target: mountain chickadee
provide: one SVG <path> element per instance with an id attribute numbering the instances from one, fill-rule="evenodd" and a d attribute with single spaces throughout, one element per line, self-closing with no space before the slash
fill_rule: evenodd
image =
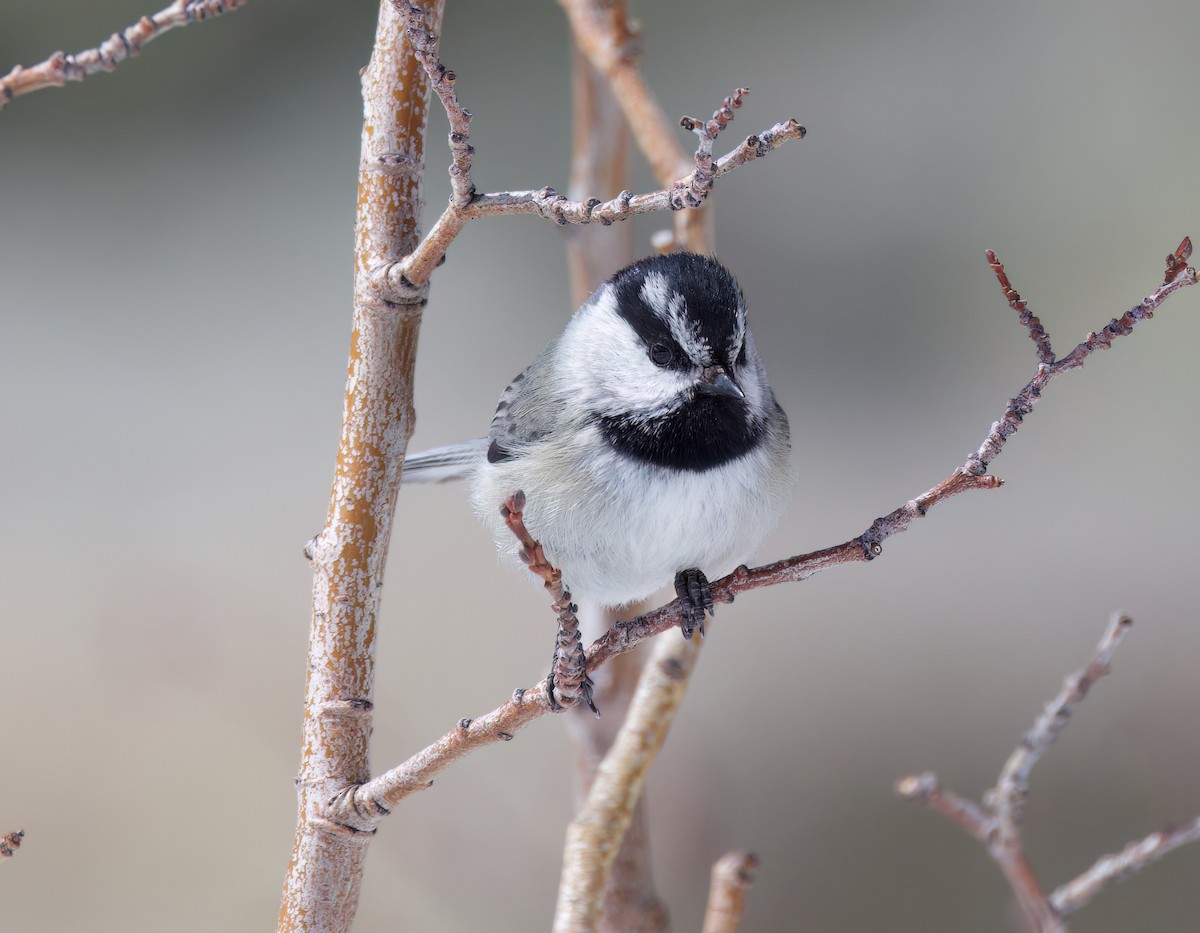
<path id="1" fill-rule="evenodd" d="M 746 322 L 743 295 L 731 274 L 715 260 L 695 254 L 677 253 L 640 260 L 613 275 L 573 314 L 564 331 L 502 392 L 487 438 L 411 455 L 403 466 L 406 480 L 467 479 L 475 509 L 490 527 L 502 551 L 515 555 L 518 544 L 503 522 L 500 507 L 518 489 L 525 493 L 524 521 L 576 600 L 615 609 L 645 598 L 673 579 L 683 607 L 682 633 L 689 638 L 713 606 L 707 578 L 725 574 L 748 558 L 779 519 L 794 484 L 787 416 L 776 401 Z"/>

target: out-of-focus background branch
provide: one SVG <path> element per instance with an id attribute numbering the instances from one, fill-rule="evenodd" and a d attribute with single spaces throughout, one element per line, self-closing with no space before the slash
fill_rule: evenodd
<path id="1" fill-rule="evenodd" d="M 377 6 L 261 2 L 148 46 L 137 59 L 62 91 L 15 99 L 0 116 L 0 416 L 6 610 L 0 621 L 6 676 L 0 823 L 28 831 L 0 881 L 8 922 L 27 929 L 268 929 L 293 825 L 296 724 L 302 696 L 310 575 L 299 550 L 322 524 L 344 380 L 361 69 L 368 55 Z M 1196 812 L 1200 743 L 1191 744 L 1200 633 L 1194 623 L 1194 523 L 1200 501 L 1186 479 L 1200 442 L 1187 427 L 1200 390 L 1193 359 L 1200 317 L 1186 292 L 1134 335 L 1063 380 L 998 466 L 1005 489 L 961 501 L 887 546 L 883 560 L 725 606 L 650 784 L 656 881 L 679 929 L 700 927 L 711 862 L 730 848 L 750 845 L 763 861 L 745 916 L 750 927 L 1008 930 L 1007 889 L 975 842 L 892 797 L 894 777 L 935 763 L 946 784 L 974 797 L 1028 723 L 1030 697 L 1049 695 L 1114 607 L 1140 620 L 1119 671 L 1039 769 L 1026 850 L 1047 878 L 1073 877 L 1102 853 Z M 1194 51 L 1177 3 L 976 6 L 858 2 L 834 6 L 696 3 L 634 4 L 643 25 L 643 71 L 668 114 L 702 111 L 739 83 L 754 88 L 744 119 L 801 116 L 810 138 L 716 184 L 718 250 L 745 285 L 756 335 L 796 435 L 803 485 L 764 559 L 841 541 L 971 452 L 984 423 L 1026 377 L 1030 353 L 982 255 L 991 246 L 1062 347 L 1139 300 L 1165 249 L 1196 227 L 1189 186 L 1200 129 L 1178 117 L 1194 77 Z M 366 871 L 358 924 L 454 931 L 506 918 L 506 929 L 545 929 L 552 913 L 572 768 L 562 727 L 549 719 L 460 764 L 379 832 Z M 385 766 L 513 688 L 543 676 L 551 627 L 542 592 L 500 565 L 457 488 L 402 490 L 405 526 L 441 528 L 441 538 L 394 541 L 381 616 L 373 761 Z M 414 449 L 482 433 L 500 389 L 561 327 L 570 306 L 559 230 L 519 218 L 474 225 L 455 242 L 423 324 Z M 570 56 L 561 10 L 457 0 L 447 9 L 442 48 L 470 102 L 480 188 L 559 186 L 569 179 Z M 138 0 L 16 0 L 0 12 L 0 69 L 94 43 L 148 11 Z M 1200 851 L 1183 848 L 1079 917 L 1089 931 L 1182 927 L 1200 911 Z M 449 197 L 443 154 L 431 152 L 427 200 L 433 212 Z M 88 779 L 102 805 L 77 805 L 78 763 L 99 763 Z M 635 221 L 639 254 L 663 218 Z M 758 688 L 734 704 L 728 686 L 750 677 Z M 638 165 L 633 190 L 654 184 Z"/>

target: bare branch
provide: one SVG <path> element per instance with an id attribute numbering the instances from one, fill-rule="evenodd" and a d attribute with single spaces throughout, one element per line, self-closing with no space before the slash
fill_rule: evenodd
<path id="1" fill-rule="evenodd" d="M 932 771 L 916 775 L 912 775 L 899 779 L 895 785 L 895 792 L 905 799 L 924 804 L 937 812 L 977 840 L 986 843 L 995 828 L 995 819 L 976 804 L 942 787 L 936 775 Z"/>
<path id="2" fill-rule="evenodd" d="M 1076 705 L 1085 698 L 1092 685 L 1109 671 L 1112 656 L 1133 623 L 1128 617 L 1118 615 L 1113 617 L 1101 640 L 1093 657 L 1086 666 L 1067 677 L 1060 692 L 1046 707 L 1003 766 L 996 787 L 985 796 L 985 803 L 995 815 L 1001 841 L 1017 841 L 1022 815 L 1022 805 L 1028 790 L 1029 776 L 1033 768 L 1054 743 L 1065 727 Z"/>
<path id="3" fill-rule="evenodd" d="M 684 125 L 699 132 L 700 140 L 690 173 L 670 176 L 675 180 L 656 191 L 637 196 L 626 190 L 605 202 L 595 198 L 571 200 L 549 187 L 533 191 L 513 191 L 485 194 L 477 193 L 470 177 L 473 149 L 469 141 L 470 112 L 461 106 L 454 88 L 455 74 L 447 70 L 436 54 L 437 37 L 419 23 L 420 9 L 403 0 L 391 0 L 405 20 L 411 41 L 420 45 L 419 58 L 450 119 L 452 197 L 445 210 L 417 247 L 399 263 L 379 268 L 379 287 L 396 296 L 407 295 L 424 284 L 444 258 L 449 246 L 470 220 L 486 216 L 535 214 L 563 225 L 598 222 L 604 226 L 639 214 L 699 207 L 711 192 L 712 180 L 740 165 L 766 155 L 790 139 L 804 138 L 806 131 L 795 119 L 777 124 L 758 136 L 748 137 L 737 150 L 714 163 L 711 156 L 713 139 L 732 119 L 734 108 L 739 107 L 748 90 L 738 89 L 707 123 L 684 118 Z M 687 244 L 694 250 L 704 246 Z"/>
<path id="4" fill-rule="evenodd" d="M 0 110 L 16 97 L 44 88 L 65 86 L 69 81 L 80 81 L 90 74 L 113 71 L 121 62 L 138 54 L 143 46 L 170 30 L 236 10 L 248 0 L 176 0 L 172 4 L 155 14 L 142 17 L 137 23 L 113 35 L 99 46 L 70 55 L 60 51 L 53 53 L 47 60 L 30 67 L 16 66 L 0 80 Z"/>
<path id="5" fill-rule="evenodd" d="M 355 232 L 354 309 L 340 439 L 325 527 L 306 549 L 314 577 L 300 772 L 297 778 L 298 821 L 278 919 L 279 933 L 316 930 L 344 933 L 355 916 L 367 846 L 379 815 L 378 810 L 354 811 L 341 805 L 369 777 L 368 753 L 371 725 L 377 613 L 405 451 L 413 424 L 413 376 L 424 291 L 409 294 L 403 303 L 390 301 L 373 286 L 373 269 L 398 260 L 418 242 L 422 202 L 421 173 L 409 170 L 422 163 L 431 88 L 408 45 L 403 25 L 389 1 L 380 3 L 374 48 L 362 76 L 363 120 Z M 435 32 L 441 22 L 443 1 L 431 0 L 425 28 Z"/>
<path id="6" fill-rule="evenodd" d="M 17 830 L 0 836 L 0 862 L 12 857 L 19 848 L 25 834 L 24 830 Z"/>
<path id="7" fill-rule="evenodd" d="M 352 812 L 387 812 L 413 792 L 430 786 L 433 777 L 474 748 L 511 739 L 518 729 L 551 711 L 545 681 L 529 688 L 518 690 L 508 702 L 476 720 L 468 720 L 405 762 L 359 787 L 344 803 Z M 883 541 L 904 531 L 937 504 L 969 490 L 998 488 L 1002 481 L 990 475 L 976 475 L 961 467 L 931 489 L 872 523 L 864 533 L 842 544 L 754 568 L 741 567 L 710 585 L 714 601 L 730 603 L 741 592 L 787 582 L 800 582 L 820 572 L 840 565 L 870 561 L 882 554 Z M 678 599 L 632 620 L 617 623 L 587 649 L 587 670 L 592 671 L 645 640 L 680 624 L 682 616 Z M 1158 304 L 1176 289 L 1196 282 L 1194 268 L 1175 268 L 1172 278 L 1144 302 Z"/>
<path id="8" fill-rule="evenodd" d="M 1180 846 L 1200 840 L 1200 816 L 1182 827 L 1151 834 L 1143 839 L 1130 843 L 1121 852 L 1103 857 L 1081 875 L 1056 889 L 1050 897 L 1050 903 L 1060 915 L 1066 916 L 1088 903 L 1102 890 L 1108 886 L 1125 880 Z"/>
<path id="9" fill-rule="evenodd" d="M 708 902 L 701 933 L 737 933 L 741 926 L 745 905 L 746 894 L 755 880 L 755 875 L 760 863 L 756 854 L 744 851 L 734 851 L 726 854 L 715 862 L 712 869 Z"/>
<path id="10" fill-rule="evenodd" d="M 713 145 L 717 137 L 733 119 L 735 110 L 741 107 L 750 88 L 737 88 L 731 96 L 724 99 L 720 108 L 716 110 L 711 120 L 705 121 L 685 116 L 680 119 L 680 126 L 698 135 L 699 143 L 694 158 L 695 166 L 686 187 L 681 184 L 677 187 L 675 197 L 672 201 L 672 209 L 695 208 L 703 204 L 712 188 L 715 177 L 715 168 L 712 156 Z"/>
<path id="11" fill-rule="evenodd" d="M 1011 285 L 1003 265 L 998 261 L 994 252 L 989 249 L 986 253 L 989 264 L 997 278 L 999 285 L 1010 305 L 1018 314 L 1021 322 L 1029 331 L 1030 338 L 1035 344 L 1039 361 L 1045 364 L 1052 364 L 1055 358 L 1049 337 L 1039 319 L 1028 310 L 1028 304 Z"/>
<path id="12" fill-rule="evenodd" d="M 1049 382 L 1063 373 L 1081 367 L 1095 349 L 1107 349 L 1116 337 L 1129 334 L 1138 321 L 1152 318 L 1154 312 L 1168 296 L 1180 288 L 1196 284 L 1197 278 L 1196 270 L 1186 264 L 1192 253 L 1191 238 L 1185 237 L 1175 252 L 1167 256 L 1167 268 L 1163 284 L 1136 306 L 1119 318 L 1115 318 L 1098 333 L 1092 332 L 1066 356 L 1059 359 L 1054 358 L 1049 339 L 1038 319 L 1028 312 L 1027 304 L 1011 286 L 1003 266 L 992 251 L 987 251 L 988 260 L 1011 306 L 1018 311 L 1038 349 L 1040 363 L 1034 378 L 1012 399 L 1001 419 L 994 423 L 983 443 L 964 465 L 966 472 L 976 475 L 985 473 L 989 464 L 999 453 L 1008 437 L 1017 431 L 1025 416 L 1032 411 Z"/>
<path id="13" fill-rule="evenodd" d="M 572 41 L 572 153 L 568 198 L 585 201 L 592 196 L 609 198 L 628 187 L 631 175 L 630 132 L 613 93 L 604 79 Z M 580 306 L 598 285 L 618 270 L 633 261 L 633 226 L 624 224 L 613 230 L 586 225 L 576 225 L 568 229 L 565 241 L 570 277 L 571 307 Z M 624 23 L 626 12 L 624 1 L 609 6 L 609 15 Z"/>
<path id="14" fill-rule="evenodd" d="M 1180 846 L 1200 839 L 1200 817 L 1181 828 L 1152 834 L 1129 845 L 1119 853 L 1101 858 L 1091 868 L 1047 897 L 1036 877 L 1024 850 L 1021 828 L 1022 810 L 1031 770 L 1057 739 L 1075 709 L 1098 679 L 1108 673 L 1112 657 L 1133 622 L 1119 614 L 1112 619 L 1088 664 L 1066 678 L 1061 691 L 1046 707 L 1003 766 L 996 787 L 985 793 L 982 807 L 941 787 L 934 773 L 926 773 L 901 779 L 896 786 L 898 795 L 929 806 L 982 843 L 1005 876 L 1025 916 L 1035 933 L 1058 933 L 1067 929 L 1063 918 L 1083 906 L 1109 885 L 1123 880 Z"/>

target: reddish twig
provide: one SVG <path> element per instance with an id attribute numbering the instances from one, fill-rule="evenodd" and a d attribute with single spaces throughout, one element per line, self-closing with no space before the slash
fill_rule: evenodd
<path id="1" fill-rule="evenodd" d="M 1023 803 L 1027 793 L 1030 772 L 1058 738 L 1073 712 L 1097 680 L 1109 672 L 1112 657 L 1133 622 L 1119 614 L 1112 619 L 1089 663 L 1068 677 L 1058 695 L 1044 709 L 1003 766 L 996 786 L 985 794 L 982 807 L 941 787 L 934 773 L 927 773 L 900 779 L 895 788 L 901 796 L 929 806 L 983 844 L 1006 877 L 1028 921 L 1037 933 L 1054 933 L 1066 930 L 1064 917 L 1083 906 L 1109 885 L 1123 880 L 1180 846 L 1200 839 L 1200 817 L 1182 828 L 1153 834 L 1126 847 L 1122 852 L 1099 859 L 1094 866 L 1047 897 L 1035 875 L 1024 850 L 1021 828 Z"/>
<path id="2" fill-rule="evenodd" d="M 23 829 L 0 836 L 0 861 L 5 860 L 12 857 L 20 846 L 25 833 Z"/>
<path id="3" fill-rule="evenodd" d="M 500 510 L 506 525 L 521 544 L 518 555 L 531 571 L 542 579 L 552 599 L 552 607 L 557 612 L 558 630 L 547 692 L 552 708 L 565 709 L 583 702 L 599 717 L 592 695 L 592 682 L 587 673 L 576 607 L 572 601 L 570 593 L 563 585 L 561 572 L 548 561 L 541 544 L 530 535 L 523 521 L 525 494 L 519 489 L 505 501 Z"/>
<path id="4" fill-rule="evenodd" d="M 1192 253 L 1192 244 L 1189 237 L 1185 237 L 1175 252 L 1169 255 L 1163 284 L 1136 306 L 1119 318 L 1115 318 L 1098 332 L 1092 332 L 1066 356 L 1055 359 L 1048 337 L 1039 320 L 1028 312 L 1027 304 L 1011 286 L 1003 266 L 992 251 L 987 251 L 988 260 L 1010 305 L 1016 309 L 1038 348 L 1039 366 L 1036 374 L 1012 400 L 1000 420 L 994 423 L 988 435 L 977 451 L 969 457 L 963 469 L 977 476 L 985 473 L 990 463 L 1000 452 L 1008 437 L 1017 431 L 1025 416 L 1031 412 L 1049 383 L 1059 375 L 1082 366 L 1088 357 L 1097 349 L 1107 349 L 1116 337 L 1129 334 L 1137 322 L 1152 318 L 1154 312 L 1169 295 L 1183 287 L 1196 284 L 1197 272 L 1186 264 Z"/>
<path id="5" fill-rule="evenodd" d="M 986 254 L 989 265 L 995 274 L 1001 289 L 1012 308 L 1017 311 L 1021 322 L 1029 331 L 1030 338 L 1036 344 L 1039 361 L 1045 364 L 1052 364 L 1055 359 L 1049 336 L 1038 318 L 1028 310 L 1028 304 L 1010 284 L 1003 265 L 998 261 L 994 252 L 989 249 Z"/>
<path id="6" fill-rule="evenodd" d="M 142 17 L 137 23 L 113 35 L 99 46 L 71 55 L 58 50 L 40 64 L 28 67 L 16 66 L 0 80 L 0 110 L 15 97 L 45 88 L 65 86 L 69 81 L 81 81 L 88 75 L 103 71 L 111 72 L 123 61 L 138 54 L 143 46 L 170 30 L 238 9 L 248 0 L 176 0 L 172 4 L 155 14 Z"/>

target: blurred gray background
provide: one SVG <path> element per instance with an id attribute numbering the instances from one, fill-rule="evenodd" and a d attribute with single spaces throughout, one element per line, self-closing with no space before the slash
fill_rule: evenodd
<path id="1" fill-rule="evenodd" d="M 24 827 L 27 845 L 0 869 L 0 908 L 11 930 L 270 930 L 292 837 L 311 579 L 300 549 L 323 523 L 338 434 L 350 315 L 352 231 L 360 123 L 357 77 L 370 49 L 376 4 L 256 0 L 237 13 L 166 36 L 112 74 L 16 100 L 0 114 L 0 434 L 3 438 L 0 645 L 0 831 Z M 953 501 L 886 546 L 884 559 L 746 597 L 722 613 L 650 785 L 657 878 L 680 931 L 699 927 L 710 863 L 729 847 L 753 847 L 764 861 L 747 913 L 748 930 L 1010 930 L 1007 890 L 980 847 L 936 816 L 893 798 L 894 778 L 930 767 L 961 793 L 978 796 L 1065 674 L 1085 660 L 1114 608 L 1137 620 L 1114 666 L 1034 776 L 1027 823 L 1031 856 L 1046 885 L 1057 885 L 1133 838 L 1200 813 L 1196 593 L 1200 290 L 1193 290 L 1053 388 L 994 467 L 1007 486 Z M 719 182 L 716 195 L 718 253 L 741 279 L 776 390 L 792 419 L 803 483 L 764 560 L 838 543 L 942 478 L 970 451 L 1033 371 L 1034 349 L 1002 299 L 982 254 L 994 247 L 1063 352 L 1157 285 L 1166 253 L 1199 228 L 1193 6 L 1180 2 L 675 2 L 633 4 L 645 28 L 645 70 L 667 113 L 707 114 L 738 83 L 755 89 L 725 143 L 795 115 L 810 137 Z M 373 765 L 381 770 L 545 674 L 554 623 L 540 590 L 500 564 L 457 487 L 403 490 L 382 612 Z M 570 798 L 563 723 L 543 718 L 511 743 L 473 754 L 391 817 L 370 849 L 357 930 L 547 929 Z M 500 389 L 561 326 L 569 311 L 560 229 L 519 217 L 469 226 L 436 276 L 422 336 L 414 450 L 482 433 Z M 475 118 L 476 182 L 485 190 L 567 185 L 570 115 L 566 30 L 557 4 L 449 0 L 442 54 Z M 91 46 L 150 11 L 144 0 L 6 0 L 0 10 L 0 69 Z M 1200 910 L 1200 848 L 1190 848 L 1099 898 L 1073 927 L 1082 931 L 1194 930 Z M 447 198 L 444 117 L 436 113 L 429 153 L 429 218 Z M 638 221 L 639 250 L 664 220 Z"/>

